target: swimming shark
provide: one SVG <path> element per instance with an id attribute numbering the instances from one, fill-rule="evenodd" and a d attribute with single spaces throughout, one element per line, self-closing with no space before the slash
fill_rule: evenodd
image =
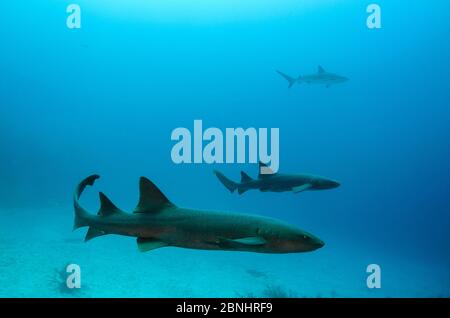
<path id="1" fill-rule="evenodd" d="M 233 251 L 242 251 L 262 253 L 296 253 L 313 251 L 324 246 L 324 242 L 318 238 L 296 227 L 278 220 L 261 216 L 211 211 L 205 211 L 176 207 L 148 178 L 140 177 L 140 197 L 138 205 L 131 214 L 118 209 L 101 191 L 99 195 L 101 204 L 97 215 L 88 213 L 80 204 L 79 199 L 87 186 L 92 186 L 100 176 L 93 175 L 83 180 L 75 189 L 73 198 L 75 211 L 74 230 L 83 227 L 89 227 L 85 241 L 108 234 L 116 234 L 126 236 L 137 237 L 137 244 L 140 251 L 145 252 L 159 248 L 168 246 L 195 249 Z"/>
<path id="2" fill-rule="evenodd" d="M 237 189 L 239 194 L 242 194 L 251 189 L 258 189 L 263 192 L 282 192 L 291 191 L 294 193 L 298 193 L 309 190 L 323 190 L 336 188 L 340 186 L 339 182 L 328 178 L 307 174 L 282 174 L 278 173 L 268 174 L 259 174 L 258 178 L 254 179 L 241 170 L 241 180 L 240 184 L 229 179 L 219 171 L 215 170 L 214 172 L 223 185 L 232 193 Z M 262 167 L 268 169 L 267 165 L 261 162 L 259 171 L 262 171 Z"/>
<path id="3" fill-rule="evenodd" d="M 291 88 L 295 83 L 302 84 L 300 83 L 315 84 L 324 84 L 327 88 L 332 85 L 342 83 L 348 81 L 349 79 L 345 77 L 325 71 L 323 67 L 318 66 L 318 72 L 314 74 L 309 75 L 301 76 L 294 78 L 278 70 L 275 71 L 288 81 L 289 85 L 288 87 Z"/>

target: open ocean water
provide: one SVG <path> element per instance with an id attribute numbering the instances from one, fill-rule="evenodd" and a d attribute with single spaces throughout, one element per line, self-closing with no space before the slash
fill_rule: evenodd
<path id="1" fill-rule="evenodd" d="M 449 1 L 399 1 L 375 0 L 381 8 L 382 29 L 369 29 L 366 25 L 368 1 L 344 0 L 151 1 L 135 0 L 0 1 L 0 297 L 450 297 L 450 139 L 450 52 Z M 81 198 L 83 205 L 93 214 L 99 207 L 97 192 L 102 191 L 120 208 L 130 213 L 138 203 L 138 177 L 145 176 L 152 180 L 172 202 L 182 207 L 250 213 L 278 218 L 320 237 L 327 245 L 311 253 L 271 254 L 196 250 L 167 247 L 140 254 L 132 237 L 105 235 L 84 244 L 85 228 L 72 232 L 73 218 L 72 194 L 79 181 L 96 172 L 103 178 Z M 194 120 L 202 120 L 204 128 L 279 128 L 280 173 L 317 173 L 340 181 L 340 188 L 324 191 L 306 191 L 298 194 L 249 191 L 242 195 L 229 192 L 212 173 L 215 168 L 236 181 L 243 169 L 254 179 L 259 171 L 256 164 L 175 164 L 171 158 L 173 129 L 184 127 L 194 130 Z M 349 81 L 331 86 L 296 84 L 291 89 L 276 69 L 295 77 L 316 73 L 319 64 L 327 71 L 347 77 Z M 81 270 L 81 289 L 67 289 L 67 264 L 77 264 Z M 66 8 L 75 2 L 81 9 L 81 28 L 68 29 Z M 377 264 L 380 270 L 381 288 L 367 288 L 367 266 Z"/>

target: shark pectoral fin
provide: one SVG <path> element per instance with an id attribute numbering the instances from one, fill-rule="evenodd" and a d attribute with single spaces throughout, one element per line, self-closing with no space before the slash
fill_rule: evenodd
<path id="1" fill-rule="evenodd" d="M 267 242 L 264 238 L 260 237 L 244 237 L 246 238 L 231 239 L 225 238 L 221 238 L 219 239 L 213 243 L 210 243 L 217 246 L 222 249 L 228 250 L 229 249 L 237 249 L 245 247 L 254 246 L 260 246 L 266 244 Z"/>
<path id="2" fill-rule="evenodd" d="M 167 246 L 168 244 L 159 240 L 151 238 L 139 238 L 141 237 L 137 238 L 137 242 L 138 248 L 140 252 L 145 252 L 159 248 Z"/>
<path id="3" fill-rule="evenodd" d="M 93 227 L 89 227 L 89 229 L 85 237 L 85 242 L 92 240 L 92 239 L 101 236 L 109 234 L 104 231 L 100 230 L 99 230 Z"/>
<path id="4" fill-rule="evenodd" d="M 304 184 L 304 185 L 292 188 L 292 192 L 295 193 L 299 193 L 304 191 L 307 190 L 312 187 L 312 185 L 308 183 L 309 184 Z"/>
<path id="5" fill-rule="evenodd" d="M 263 245 L 267 243 L 267 242 L 264 238 L 260 237 L 247 237 L 243 238 L 230 240 L 233 242 L 246 245 Z"/>

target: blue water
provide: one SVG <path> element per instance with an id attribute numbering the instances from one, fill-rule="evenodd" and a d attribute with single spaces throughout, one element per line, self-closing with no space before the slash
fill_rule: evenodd
<path id="1" fill-rule="evenodd" d="M 82 29 L 66 28 L 68 1 L 1 1 L 0 7 L 0 296 L 63 297 L 205 297 L 268 296 L 268 290 L 282 290 L 286 296 L 304 297 L 450 297 L 450 195 L 450 146 L 449 40 L 448 1 L 376 1 L 382 7 L 382 29 L 370 31 L 366 26 L 368 1 L 224 1 L 137 1 L 76 1 L 82 8 Z M 104 191 L 120 208 L 131 212 L 138 200 L 138 177 L 147 175 L 176 205 L 204 209 L 244 212 L 279 218 L 317 235 L 327 243 L 325 247 L 312 253 L 277 255 L 164 248 L 139 254 L 134 239 L 108 235 L 83 244 L 85 230 L 71 231 L 73 215 L 71 196 L 76 183 L 93 172 L 103 177 L 82 201 L 91 212 L 98 208 L 96 191 Z M 229 193 L 211 173 L 216 168 L 237 180 L 241 169 L 256 177 L 257 165 L 174 165 L 170 155 L 174 143 L 169 136 L 176 127 L 192 128 L 195 119 L 203 120 L 204 127 L 233 128 L 237 127 L 280 128 L 280 173 L 304 172 L 328 176 L 342 182 L 338 189 L 297 194 L 249 192 L 242 196 Z M 315 73 L 318 64 L 351 80 L 329 88 L 302 84 L 291 87 L 274 71 L 278 69 L 295 76 Z M 64 268 L 67 263 L 79 264 L 82 270 L 82 289 L 74 292 L 63 289 Z M 366 266 L 377 263 L 381 268 L 382 288 L 370 290 L 366 285 Z"/>

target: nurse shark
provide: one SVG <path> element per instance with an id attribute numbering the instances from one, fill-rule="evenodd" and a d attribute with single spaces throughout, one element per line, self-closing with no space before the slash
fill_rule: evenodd
<path id="1" fill-rule="evenodd" d="M 315 84 L 320 84 L 324 85 L 328 88 L 332 85 L 342 83 L 348 81 L 348 78 L 343 76 L 331 73 L 325 71 L 323 67 L 318 66 L 318 72 L 314 74 L 308 75 L 300 76 L 296 78 L 290 76 L 278 70 L 276 72 L 289 82 L 289 86 L 287 87 L 291 88 L 295 83 L 302 84 L 300 83 Z"/>
<path id="2" fill-rule="evenodd" d="M 141 176 L 140 183 L 140 197 L 139 202 L 132 214 L 124 212 L 115 206 L 103 193 L 99 193 L 101 205 L 97 215 L 88 213 L 80 204 L 79 200 L 81 195 L 87 186 L 91 186 L 100 176 L 92 175 L 81 182 L 75 190 L 73 199 L 75 212 L 74 228 L 89 227 L 84 241 L 88 241 L 96 237 L 109 234 L 116 234 L 126 236 L 136 237 L 139 250 L 144 252 L 163 247 L 169 246 L 194 249 L 255 252 L 260 253 L 296 253 L 313 251 L 324 246 L 324 242 L 315 236 L 293 226 L 275 219 L 253 215 L 197 210 L 178 207 L 168 200 L 166 196 L 147 178 Z"/>
<path id="3" fill-rule="evenodd" d="M 241 170 L 241 180 L 240 184 L 229 179 L 219 171 L 214 171 L 214 172 L 223 185 L 232 193 L 237 190 L 240 195 L 251 189 L 256 189 L 265 192 L 283 192 L 290 191 L 294 193 L 298 193 L 309 190 L 323 190 L 336 188 L 341 185 L 338 181 L 319 176 L 307 174 L 280 174 L 282 173 L 264 174 L 260 173 L 257 179 L 252 178 Z M 268 169 L 267 165 L 260 162 L 260 167 L 259 171 L 262 171 L 262 168 Z"/>

